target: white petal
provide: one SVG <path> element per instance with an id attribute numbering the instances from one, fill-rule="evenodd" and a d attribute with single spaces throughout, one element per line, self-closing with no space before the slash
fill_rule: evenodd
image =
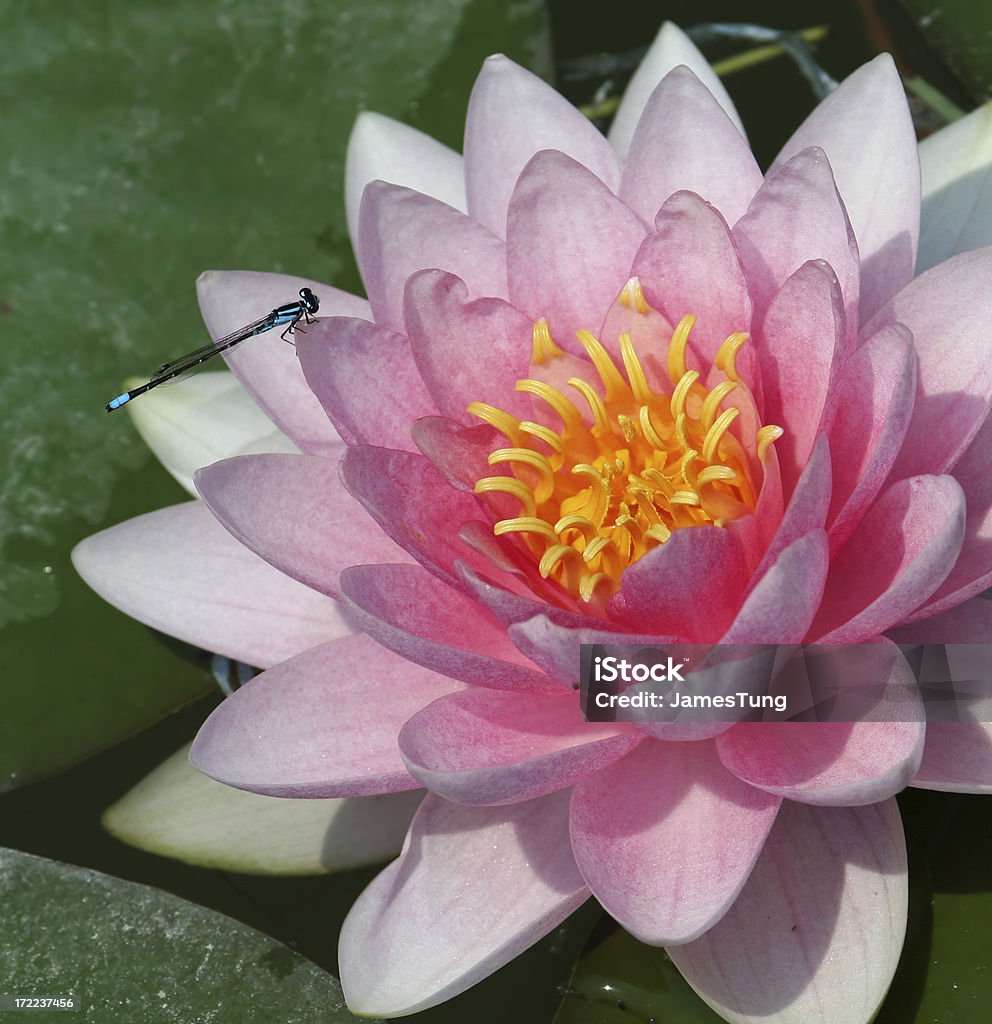
<path id="1" fill-rule="evenodd" d="M 397 855 L 423 792 L 417 791 L 373 797 L 338 799 L 288 799 L 264 796 L 227 787 L 203 775 L 188 762 L 189 744 L 167 759 L 104 813 L 103 824 L 113 836 L 140 849 L 202 866 L 254 874 L 294 875 L 326 873 L 380 863 Z"/>
<path id="2" fill-rule="evenodd" d="M 905 843 L 896 800 L 890 800 L 862 807 L 812 807 L 786 801 L 746 886 L 728 913 L 709 932 L 689 944 L 668 948 L 669 956 L 701 997 L 730 1024 L 865 1024 L 872 1020 L 892 980 L 902 947 L 907 920 L 908 880 Z"/>
<path id="3" fill-rule="evenodd" d="M 744 129 L 734 104 L 719 78 L 693 42 L 673 22 L 665 22 L 627 87 L 608 134 L 609 141 L 621 157 L 626 156 L 638 122 L 654 89 L 671 70 L 680 65 L 688 66 L 714 96 L 743 135 Z"/>
<path id="4" fill-rule="evenodd" d="M 923 201 L 921 233 L 917 267 L 918 274 L 960 252 L 992 244 L 992 101 L 923 141 L 919 148 L 922 173 Z"/>
<path id="5" fill-rule="evenodd" d="M 231 373 L 206 373 L 192 378 L 175 387 L 160 387 L 127 406 L 136 429 L 166 469 L 195 498 L 197 494 L 192 478 L 197 469 L 236 455 L 275 452 L 297 453 L 298 449 L 265 415 Z"/>
<path id="6" fill-rule="evenodd" d="M 340 978 L 350 1009 L 359 1015 L 397 1017 L 429 1008 L 467 989 L 522 952 L 557 925 L 589 895 L 568 846 L 568 791 L 502 807 L 467 807 L 449 803 L 429 793 L 414 820 L 402 855 L 376 878 L 354 904 L 342 928 L 339 947 Z"/>
<path id="7" fill-rule="evenodd" d="M 407 187 L 439 200 L 465 213 L 466 207 L 463 161 L 461 155 L 426 134 L 383 115 L 367 111 L 359 114 L 349 139 L 345 170 L 345 195 L 349 234 L 353 240 L 357 239 L 358 214 L 364 188 L 370 181 L 379 180 Z"/>

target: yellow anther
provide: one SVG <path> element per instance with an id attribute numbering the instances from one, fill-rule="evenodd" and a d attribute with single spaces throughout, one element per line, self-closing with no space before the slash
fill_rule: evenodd
<path id="1" fill-rule="evenodd" d="M 556 566 L 566 558 L 577 558 L 581 561 L 581 554 L 575 549 L 568 545 L 556 544 L 546 550 L 539 564 L 540 575 L 544 578 L 548 578 Z"/>
<path id="2" fill-rule="evenodd" d="M 647 405 L 642 405 L 639 410 L 638 416 L 642 434 L 651 446 L 658 451 L 665 451 L 665 443 L 661 436 L 656 431 L 651 419 L 649 409 Z"/>
<path id="3" fill-rule="evenodd" d="M 548 523 L 542 519 L 534 517 L 519 517 L 498 521 L 493 528 L 495 536 L 500 536 L 510 533 L 526 533 L 541 536 L 550 541 L 556 542 L 558 538 Z"/>
<path id="4" fill-rule="evenodd" d="M 515 391 L 536 395 L 548 404 L 558 415 L 562 420 L 566 430 L 575 430 L 581 422 L 582 418 L 577 408 L 548 383 L 527 378 L 516 382 Z"/>
<path id="5" fill-rule="evenodd" d="M 520 421 L 504 411 L 485 403 L 479 402 L 472 402 L 467 408 L 468 413 L 488 423 L 505 436 L 514 444 L 518 444 L 520 440 L 519 433 Z"/>
<path id="6" fill-rule="evenodd" d="M 637 276 L 633 276 L 626 283 L 620 294 L 620 301 L 625 307 L 634 309 L 641 314 L 645 314 L 652 309 L 646 300 L 640 280 Z"/>
<path id="7" fill-rule="evenodd" d="M 649 528 L 645 533 L 645 537 L 656 541 L 659 543 L 665 543 L 671 536 L 671 531 L 667 526 L 662 523 L 658 523 Z"/>
<path id="8" fill-rule="evenodd" d="M 590 563 L 608 547 L 613 543 L 609 537 L 599 536 L 589 544 L 582 553 L 585 562 Z"/>
<path id="9" fill-rule="evenodd" d="M 518 499 L 521 503 L 524 516 L 531 517 L 536 515 L 537 507 L 534 495 L 524 482 L 514 477 L 486 477 L 477 481 L 474 488 L 474 492 L 481 495 L 495 492 L 508 494 Z"/>
<path id="10" fill-rule="evenodd" d="M 588 544 L 599 536 L 597 526 L 583 515 L 565 515 L 554 524 L 554 531 L 557 536 L 564 539 L 563 535 L 570 531 L 577 531 Z"/>
<path id="11" fill-rule="evenodd" d="M 695 469 L 695 463 L 699 456 L 695 450 L 690 449 L 682 458 L 679 465 L 679 473 L 684 481 L 695 489 L 697 476 Z"/>
<path id="12" fill-rule="evenodd" d="M 687 373 L 686 352 L 689 337 L 696 320 L 695 315 L 689 314 L 684 316 L 674 331 L 669 344 L 667 366 L 670 379 L 673 384 L 677 384 Z"/>
<path id="13" fill-rule="evenodd" d="M 616 589 L 616 583 L 605 572 L 597 572 L 592 574 L 588 574 L 584 576 L 580 584 L 579 593 L 583 601 L 587 602 L 591 602 L 597 589 L 604 587 L 608 588 L 611 592 Z"/>
<path id="14" fill-rule="evenodd" d="M 584 397 L 592 413 L 595 423 L 593 430 L 594 435 L 602 435 L 607 433 L 610 428 L 609 420 L 603 400 L 588 381 L 573 377 L 568 380 L 569 385 L 576 388 Z"/>
<path id="15" fill-rule="evenodd" d="M 720 405 L 725 398 L 737 388 L 737 383 L 731 380 L 719 383 L 709 394 L 704 401 L 700 415 L 700 421 L 704 431 L 708 431 L 713 425 Z"/>
<path id="16" fill-rule="evenodd" d="M 696 482 L 697 489 L 718 481 L 726 483 L 732 483 L 737 480 L 737 475 L 734 470 L 728 467 L 720 465 L 716 465 L 707 467 L 699 473 Z"/>
<path id="17" fill-rule="evenodd" d="M 532 334 L 532 346 L 531 363 L 538 365 L 542 365 L 551 359 L 562 355 L 563 353 L 560 347 L 554 342 L 546 319 L 542 317 L 534 323 Z"/>
<path id="18" fill-rule="evenodd" d="M 757 454 L 759 461 L 764 461 L 767 452 L 770 446 L 784 434 L 783 428 L 773 425 L 768 425 L 761 428 L 757 431 Z"/>
<path id="19" fill-rule="evenodd" d="M 702 456 L 705 462 L 709 464 L 713 463 L 717 454 L 718 445 L 734 420 L 741 413 L 737 407 L 732 407 L 721 414 L 706 434 L 702 450 Z"/>
<path id="20" fill-rule="evenodd" d="M 630 536 L 634 543 L 638 543 L 642 542 L 644 531 L 634 516 L 627 514 L 617 518 L 615 525 L 619 528 L 623 528 Z"/>
<path id="21" fill-rule="evenodd" d="M 743 403 L 721 411 L 721 406 L 738 385 L 735 355 L 748 336 L 734 333 L 721 346 L 716 360 L 726 376 L 711 387 L 705 384 L 708 370 L 687 369 L 688 344 L 695 318 L 689 314 L 680 321 L 668 344 L 667 369 L 673 384 L 671 397 L 653 390 L 630 333 L 618 337 L 622 364 L 587 330 L 577 333 L 588 358 L 588 373 L 575 372 L 584 359 L 565 355 L 554 343 L 544 320 L 533 325 L 533 364 L 558 358 L 569 367 L 568 385 L 582 395 L 590 411 L 585 414 L 552 384 L 531 378 L 517 381 L 516 390 L 538 398 L 561 418 L 561 428 L 517 418 L 485 403 L 472 403 L 469 411 L 504 434 L 511 443 L 489 454 L 490 465 L 508 464 L 508 476 L 483 476 L 474 487 L 479 496 L 507 495 L 518 500 L 521 514 L 495 523 L 496 536 L 517 535 L 521 553 L 533 555 L 540 575 L 574 598 L 596 603 L 603 612 L 606 598 L 617 590 L 623 571 L 679 528 L 729 523 L 754 510 L 759 483 L 751 479 L 754 464 L 729 428 L 750 400 L 746 387 L 740 391 Z M 630 279 L 620 302 L 642 314 L 651 311 L 638 281 Z M 754 441 L 760 461 L 783 431 L 776 426 L 757 429 Z"/>
<path id="22" fill-rule="evenodd" d="M 681 413 L 675 420 L 675 431 L 680 447 L 684 450 L 692 449 L 692 442 L 688 434 L 688 419 L 685 413 Z"/>
<path id="23" fill-rule="evenodd" d="M 587 330 L 579 330 L 576 336 L 589 356 L 605 387 L 607 401 L 614 401 L 627 392 L 627 385 L 609 354 L 599 341 Z"/>
<path id="24" fill-rule="evenodd" d="M 497 449 L 488 456 L 489 465 L 508 463 L 526 466 L 537 471 L 540 477 L 534 496 L 537 503 L 541 504 L 549 498 L 554 490 L 554 471 L 546 456 L 528 449 L 521 448 Z"/>
<path id="25" fill-rule="evenodd" d="M 698 371 L 693 370 L 685 373 L 676 386 L 671 398 L 671 411 L 676 420 L 685 413 L 685 406 L 689 392 L 700 376 Z"/>
<path id="26" fill-rule="evenodd" d="M 745 344 L 749 337 L 748 333 L 740 332 L 734 332 L 720 345 L 713 364 L 720 370 L 732 381 L 739 382 L 740 378 L 736 366 L 736 356 L 741 347 Z"/>
<path id="27" fill-rule="evenodd" d="M 520 431 L 538 438 L 546 443 L 559 455 L 563 453 L 565 449 L 564 442 L 560 435 L 545 426 L 528 421 L 520 421 L 519 426 Z"/>
<path id="28" fill-rule="evenodd" d="M 651 400 L 652 394 L 643 367 L 635 350 L 629 333 L 622 333 L 619 338 L 621 353 L 630 386 L 636 400 L 640 404 L 646 404 Z"/>
<path id="29" fill-rule="evenodd" d="M 625 440 L 629 444 L 633 442 L 637 436 L 637 429 L 632 419 L 628 416 L 620 413 L 617 417 L 617 423 Z"/>

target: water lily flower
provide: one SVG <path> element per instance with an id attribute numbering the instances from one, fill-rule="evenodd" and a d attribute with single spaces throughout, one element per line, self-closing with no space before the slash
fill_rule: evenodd
<path id="1" fill-rule="evenodd" d="M 205 274 L 199 287 L 206 322 L 215 338 L 306 284 L 318 291 L 322 318 L 290 347 L 263 337 L 231 354 L 230 367 L 268 419 L 249 416 L 230 457 L 196 474 L 201 501 L 149 514 L 89 539 L 75 552 L 78 569 L 99 592 L 135 617 L 197 644 L 268 668 L 213 712 L 190 753 L 203 772 L 236 788 L 289 797 L 350 797 L 427 788 L 401 854 L 360 896 L 340 935 L 341 982 L 356 1012 L 395 1017 L 431 1006 L 473 985 L 556 926 L 591 894 L 634 936 L 667 949 L 695 990 L 727 1020 L 866 1024 L 882 1001 L 902 949 L 907 905 L 906 851 L 894 794 L 907 785 L 974 792 L 992 787 L 992 733 L 987 725 L 905 722 L 803 725 L 583 722 L 575 694 L 579 644 L 588 642 L 859 643 L 895 635 L 922 641 L 985 640 L 992 632 L 990 605 L 976 597 L 991 584 L 992 255 L 989 218 L 968 217 L 990 175 L 988 112 L 967 119 L 927 143 L 922 251 L 920 159 L 899 76 L 884 54 L 854 73 L 805 121 L 762 175 L 727 93 L 687 37 L 666 25 L 633 79 L 606 139 L 546 84 L 502 56 L 487 60 L 470 99 L 463 157 L 375 113 L 360 116 L 349 146 L 345 202 L 368 301 L 309 281 L 247 273 Z M 169 468 L 186 481 L 207 453 L 172 450 Z M 299 451 L 272 451 L 269 422 Z"/>

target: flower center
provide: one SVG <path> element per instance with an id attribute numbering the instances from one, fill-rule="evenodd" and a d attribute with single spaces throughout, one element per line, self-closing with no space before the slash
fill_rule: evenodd
<path id="1" fill-rule="evenodd" d="M 686 352 L 695 317 L 687 314 L 670 336 L 665 370 L 672 391 L 663 381 L 655 388 L 628 332 L 618 336 L 626 379 L 600 341 L 584 329 L 577 335 L 599 380 L 600 390 L 578 375 L 566 379 L 589 412 L 585 413 L 548 381 L 530 378 L 517 381 L 516 390 L 537 397 L 535 420 L 543 403 L 555 414 L 545 418 L 560 428 L 520 419 L 485 403 L 473 402 L 467 411 L 499 430 L 510 443 L 488 455 L 489 466 L 506 466 L 509 475 L 483 477 L 475 485 L 476 494 L 506 493 L 520 501 L 520 515 L 495 523 L 495 536 L 515 536 L 536 559 L 541 577 L 558 582 L 568 593 L 587 602 L 606 599 L 617 590 L 622 572 L 653 548 L 668 541 L 675 529 L 703 525 L 720 526 L 754 510 L 756 499 L 754 472 L 770 444 L 783 434 L 778 426 L 757 427 L 750 455 L 729 428 L 752 400 L 736 369 L 736 355 L 749 336 L 740 332 L 730 335 L 717 351 L 709 385 L 702 382 L 700 372 L 687 366 Z M 538 367 L 558 361 L 583 362 L 562 352 L 552 339 L 545 319 L 534 324 L 532 364 Z M 621 295 L 622 304 L 642 314 L 653 313 L 636 278 L 632 278 Z M 739 405 L 720 406 L 736 390 Z"/>

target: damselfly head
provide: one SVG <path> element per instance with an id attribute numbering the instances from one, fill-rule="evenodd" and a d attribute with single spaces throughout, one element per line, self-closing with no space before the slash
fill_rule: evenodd
<path id="1" fill-rule="evenodd" d="M 306 310 L 309 314 L 313 314 L 317 312 L 319 308 L 319 300 L 315 295 L 310 288 L 304 287 L 299 292 L 302 301 Z"/>

